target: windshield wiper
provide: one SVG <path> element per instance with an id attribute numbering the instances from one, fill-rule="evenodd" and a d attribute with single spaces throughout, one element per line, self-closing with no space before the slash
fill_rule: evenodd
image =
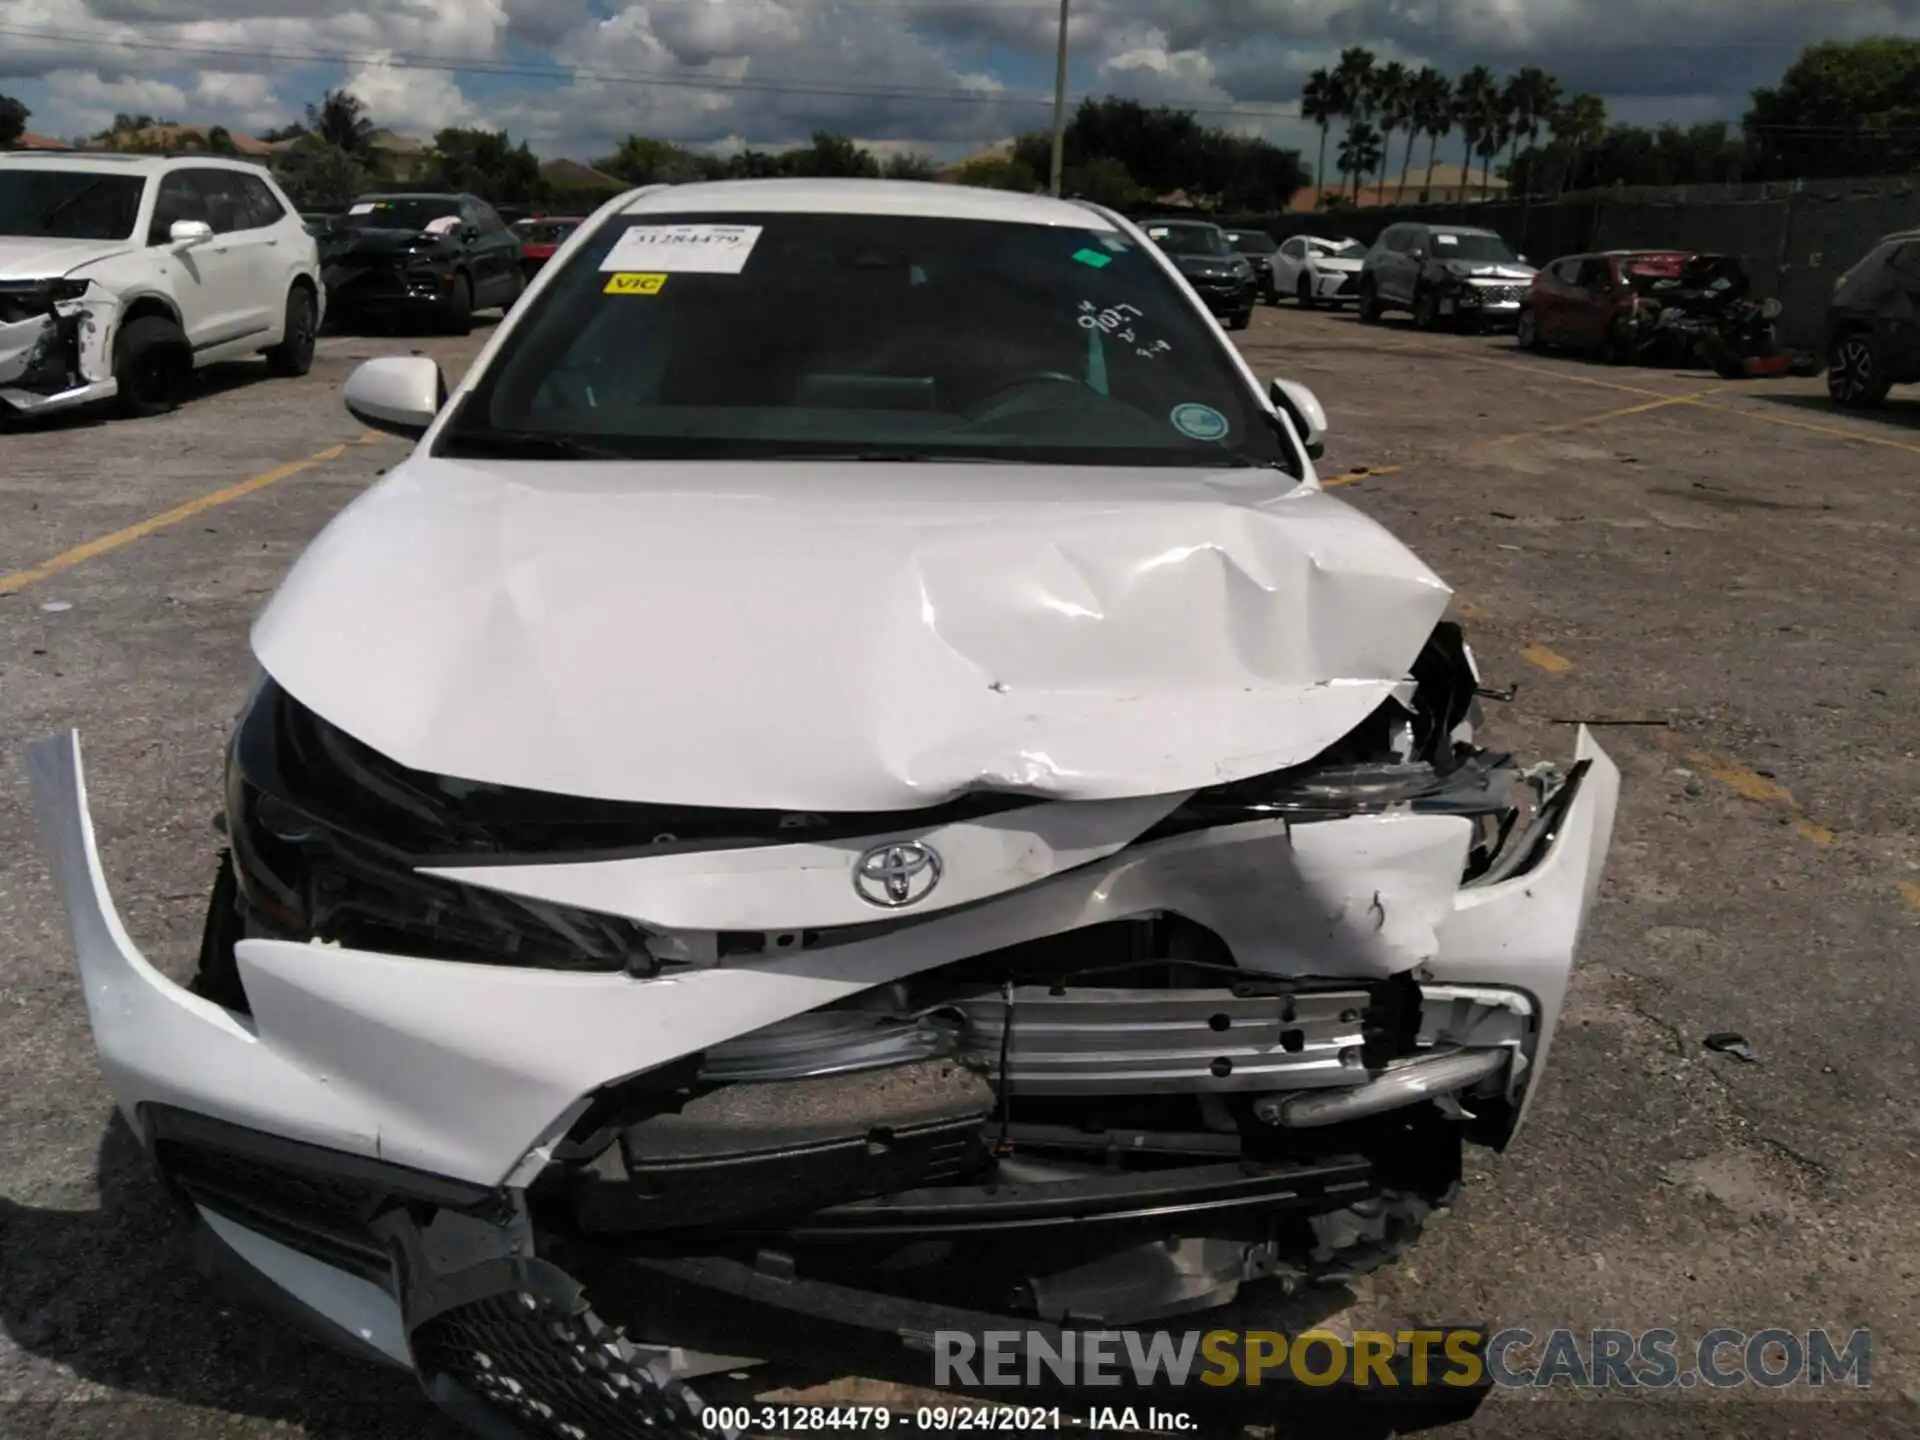
<path id="1" fill-rule="evenodd" d="M 631 455 L 564 436 L 545 432 L 512 430 L 453 431 L 443 438 L 440 453 L 444 455 L 491 456 L 505 458 L 530 458 L 589 460 L 622 460 L 636 458 Z"/>

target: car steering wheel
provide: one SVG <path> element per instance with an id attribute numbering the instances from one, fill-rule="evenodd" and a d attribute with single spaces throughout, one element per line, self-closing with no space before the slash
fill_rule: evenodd
<path id="1" fill-rule="evenodd" d="M 968 407 L 965 413 L 971 423 L 980 424 L 1026 407 L 1020 404 L 1023 395 L 1043 385 L 1065 384 L 1084 389 L 1086 384 L 1079 378 L 1058 370 L 1043 370 L 1020 376 L 997 386 L 978 402 Z"/>

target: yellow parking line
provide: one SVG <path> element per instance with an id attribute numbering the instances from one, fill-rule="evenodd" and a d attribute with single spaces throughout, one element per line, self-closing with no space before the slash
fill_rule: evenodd
<path id="1" fill-rule="evenodd" d="M 1564 422 L 1558 422 L 1496 437 L 1482 443 L 1486 448 L 1609 422 L 1677 405 L 1701 404 L 1701 397 L 1721 393 L 1729 387 L 1716 386 L 1687 394 L 1643 401 L 1632 405 Z"/>
<path id="2" fill-rule="evenodd" d="M 1397 466 L 1382 466 L 1373 468 L 1362 469 L 1322 479 L 1321 483 L 1323 487 L 1349 484 L 1377 477 L 1392 475 L 1398 473 L 1401 467 Z"/>
<path id="3" fill-rule="evenodd" d="M 1533 644 L 1519 651 L 1521 657 L 1542 670 L 1554 674 L 1563 673 L 1574 668 L 1573 662 L 1560 655 L 1545 645 Z"/>
<path id="4" fill-rule="evenodd" d="M 1841 427 L 1794 419 L 1779 415 L 1759 412 L 1728 405 L 1703 404 L 1703 408 L 1741 417 L 1759 423 L 1776 425 L 1803 430 L 1835 438 L 1920 454 L 1920 445 L 1883 436 L 1852 431 Z"/>
<path id="5" fill-rule="evenodd" d="M 82 544 L 53 557 L 32 568 L 0 577 L 0 596 L 9 595 L 146 536 L 256 492 L 315 467 L 338 459 L 347 452 L 347 442 L 334 445 L 302 460 L 290 462 L 240 482 L 203 495 L 140 522 Z M 362 443 L 378 432 L 370 432 L 356 443 Z"/>

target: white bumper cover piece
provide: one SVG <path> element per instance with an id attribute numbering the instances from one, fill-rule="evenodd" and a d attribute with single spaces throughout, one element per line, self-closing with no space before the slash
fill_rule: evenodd
<path id="1" fill-rule="evenodd" d="M 110 398 L 118 391 L 112 372 L 112 345 L 121 305 L 108 290 L 95 283 L 81 299 L 58 302 L 54 313 L 0 324 L 0 414 L 9 409 L 20 414 L 45 414 Z M 50 361 L 66 366 L 70 384 L 50 392 L 43 385 L 27 389 L 23 383 L 31 375 L 46 368 Z M 71 327 L 76 352 L 71 358 L 49 355 L 54 348 L 66 345 L 62 326 Z"/>
<path id="2" fill-rule="evenodd" d="M 1217 931 L 1248 970 L 1362 980 L 1411 971 L 1424 985 L 1522 991 L 1536 1019 L 1520 1081 L 1527 1101 L 1549 1047 L 1609 844 L 1619 786 L 1618 771 L 1583 727 L 1576 754 L 1591 763 L 1549 847 L 1524 874 L 1486 887 L 1459 887 L 1468 823 L 1454 816 L 1388 814 L 1293 825 L 1268 820 L 1114 850 L 1093 818 L 1046 822 L 1092 858 L 906 929 L 777 960 L 727 963 L 645 979 L 422 960 L 280 941 L 243 940 L 236 954 L 254 1014 L 241 1017 L 175 986 L 141 955 L 119 921 L 100 863 L 75 733 L 36 742 L 28 756 L 42 832 L 70 923 L 100 1060 L 118 1104 L 137 1129 L 142 1105 L 162 1102 L 257 1130 L 482 1184 L 525 1183 L 596 1088 L 894 979 L 1038 936 L 1169 908 Z M 667 867 L 660 878 L 619 860 L 600 866 L 494 868 L 484 883 L 530 893 L 586 886 L 598 902 L 639 917 L 711 920 L 711 876 Z M 796 845 L 788 872 L 769 875 L 768 893 L 799 916 L 824 903 L 808 876 L 820 859 Z M 1107 805 L 1108 839 L 1120 845 L 1151 823 L 1154 806 Z M 847 889 L 844 868 L 818 881 Z"/>

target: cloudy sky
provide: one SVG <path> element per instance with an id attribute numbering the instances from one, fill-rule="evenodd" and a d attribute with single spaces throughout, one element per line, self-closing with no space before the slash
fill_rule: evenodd
<path id="1" fill-rule="evenodd" d="M 293 119 L 328 86 L 345 84 L 369 103 L 379 123 L 421 135 L 449 123 L 507 127 L 544 155 L 595 156 L 629 131 L 694 144 L 780 146 L 822 127 L 947 158 L 1047 121 L 1058 0 L 299 0 L 0 0 L 0 89 L 30 104 L 32 130 L 67 137 L 103 128 L 117 110 L 254 131 Z M 1072 0 L 1070 87 L 1074 93 L 1121 93 L 1194 107 L 1209 121 L 1313 150 L 1296 112 L 1301 77 L 1347 44 L 1367 44 L 1382 58 L 1443 67 L 1545 65 L 1570 88 L 1602 93 L 1617 117 L 1639 121 L 1738 117 L 1751 86 L 1773 80 L 1808 40 L 1920 31 L 1920 0 Z"/>

